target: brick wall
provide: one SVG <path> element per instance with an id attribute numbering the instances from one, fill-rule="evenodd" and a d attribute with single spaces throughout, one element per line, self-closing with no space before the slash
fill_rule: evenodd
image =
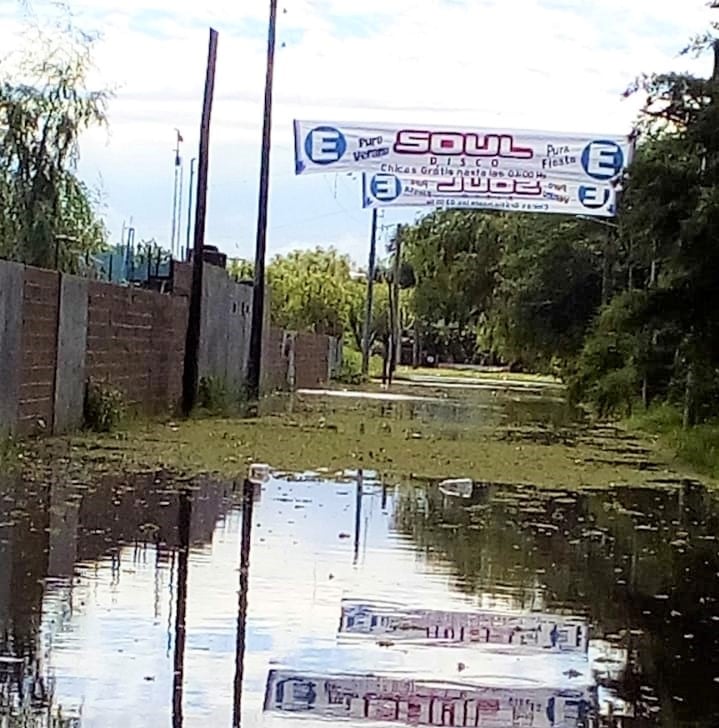
<path id="1" fill-rule="evenodd" d="M 53 423 L 59 291 L 59 276 L 56 272 L 28 267 L 24 269 L 22 331 L 22 358 L 20 382 L 17 432 L 22 435 L 33 434 L 51 430 Z"/>
<path id="2" fill-rule="evenodd" d="M 92 281 L 89 286 L 88 299 L 88 327 L 86 368 L 87 376 L 111 384 L 124 392 L 129 403 L 153 414 L 168 410 L 178 404 L 181 394 L 182 373 L 188 304 L 187 299 L 134 288 L 126 288 L 107 283 Z"/>
<path id="3" fill-rule="evenodd" d="M 172 293 L 163 293 L 102 282 L 61 277 L 55 272 L 0 262 L 0 268 L 6 282 L 0 313 L 0 341 L 12 342 L 10 356 L 0 357 L 0 382 L 9 383 L 17 373 L 17 387 L 7 387 L 2 401 L 0 426 L 23 435 L 65 431 L 77 426 L 83 405 L 81 393 L 89 377 L 122 389 L 129 403 L 145 414 L 167 413 L 180 403 L 191 276 L 191 266 L 175 263 Z M 330 366 L 330 337 L 311 334 L 293 334 L 267 327 L 263 345 L 263 389 L 267 391 L 326 385 Z M 228 317 L 226 325 L 215 326 L 215 344 L 226 349 L 228 367 L 244 366 L 247 331 L 232 326 Z M 237 307 L 237 285 L 228 280 L 224 288 L 218 284 L 212 290 L 221 299 L 212 318 L 215 325 Z"/>
<path id="4" fill-rule="evenodd" d="M 262 364 L 262 388 L 267 391 L 286 391 L 289 386 L 289 361 L 286 343 L 286 333 L 281 329 L 272 326 L 263 341 Z"/>
<path id="5" fill-rule="evenodd" d="M 322 335 L 298 333 L 295 337 L 295 387 L 300 388 L 311 388 L 328 384 L 330 361 L 330 338 Z"/>

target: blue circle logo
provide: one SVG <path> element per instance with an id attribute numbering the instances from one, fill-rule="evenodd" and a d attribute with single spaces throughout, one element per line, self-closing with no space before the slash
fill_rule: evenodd
<path id="1" fill-rule="evenodd" d="M 392 174 L 375 174 L 370 181 L 370 191 L 373 197 L 381 202 L 391 202 L 397 199 L 402 193 L 403 188 L 400 179 Z"/>
<path id="2" fill-rule="evenodd" d="M 603 208 L 610 201 L 611 195 L 611 191 L 605 187 L 599 187 L 591 185 L 580 185 L 578 192 L 578 197 L 581 204 L 586 208 L 595 210 Z"/>
<path id="3" fill-rule="evenodd" d="M 597 140 L 588 144 L 583 151 L 581 159 L 582 166 L 586 174 L 590 177 L 597 180 L 606 181 L 614 178 L 621 173 L 624 166 L 624 154 L 620 146 L 613 141 Z"/>
<path id="4" fill-rule="evenodd" d="M 315 128 L 308 133 L 304 145 L 305 152 L 308 158 L 314 163 L 320 165 L 329 165 L 337 162 L 343 157 L 347 149 L 347 142 L 345 137 L 337 128 L 326 126 L 322 126 Z"/>

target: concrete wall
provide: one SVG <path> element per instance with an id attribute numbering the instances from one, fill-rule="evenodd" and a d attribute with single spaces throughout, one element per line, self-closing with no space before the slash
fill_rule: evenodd
<path id="1" fill-rule="evenodd" d="M 74 276 L 63 276 L 61 281 L 60 304 L 57 343 L 57 362 L 55 378 L 53 433 L 58 434 L 78 429 L 82 425 L 83 417 L 82 407 L 78 407 L 78 402 L 83 402 L 86 382 L 86 355 L 88 312 L 88 280 Z"/>
<path id="2" fill-rule="evenodd" d="M 158 414 L 177 409 L 181 396 L 191 270 L 186 264 L 174 264 L 171 294 L 89 280 L 0 261 L 0 436 L 9 432 L 21 435 L 67 432 L 81 426 L 86 382 L 92 378 L 119 388 L 140 413 Z M 251 325 L 252 285 L 233 282 L 224 269 L 206 264 L 203 297 L 200 375 L 220 378 L 230 390 L 238 393 L 246 382 Z M 328 381 L 333 358 L 330 337 L 308 334 L 293 334 L 269 327 L 269 306 L 265 307 L 263 342 L 262 387 L 265 392 L 323 385 Z"/>
<path id="3" fill-rule="evenodd" d="M 201 377 L 215 377 L 223 381 L 230 392 L 240 392 L 246 382 L 251 326 L 252 286 L 236 282 L 230 278 L 225 269 L 206 264 L 204 268 L 203 285 L 202 318 L 199 371 Z"/>
<path id="4" fill-rule="evenodd" d="M 59 306 L 60 276 L 54 271 L 25 267 L 23 293 L 23 326 L 22 333 L 18 425 L 17 429 L 20 435 L 51 433 L 54 418 L 55 382 Z"/>
<path id="5" fill-rule="evenodd" d="M 173 409 L 180 401 L 188 307 L 188 299 L 135 288 L 124 287 L 90 280 L 88 288 L 88 318 L 86 371 L 87 377 L 110 384 L 123 392 L 129 404 L 142 412 L 156 414 Z"/>
<path id="6" fill-rule="evenodd" d="M 14 432 L 17 422 L 21 364 L 22 360 L 21 349 L 23 298 L 23 266 L 13 263 L 1 263 L 0 268 L 0 437 Z"/>

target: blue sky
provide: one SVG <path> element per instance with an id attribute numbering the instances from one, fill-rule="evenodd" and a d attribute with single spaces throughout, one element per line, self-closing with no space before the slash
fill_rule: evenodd
<path id="1" fill-rule="evenodd" d="M 366 258 L 370 214 L 360 209 L 359 181 L 341 175 L 294 177 L 291 142 L 292 118 L 404 122 L 618 133 L 629 131 L 640 100 L 622 100 L 621 93 L 638 73 L 688 69 L 708 74 L 711 60 L 694 61 L 678 54 L 689 37 L 705 29 L 710 16 L 703 0 L 604 0 L 598 4 L 573 0 L 331 0 L 280 0 L 268 241 L 270 255 L 302 247 L 334 245 L 360 263 Z M 97 50 L 97 81 L 118 89 L 110 110 L 111 132 L 90 132 L 82 142 L 81 175 L 104 190 L 107 221 L 114 239 L 118 240 L 123 222 L 133 221 L 138 237 L 168 244 L 171 227 L 175 127 L 182 129 L 187 176 L 190 158 L 196 154 L 209 25 L 220 31 L 216 97 L 213 122 L 207 240 L 232 256 L 253 257 L 255 230 L 268 0 L 69 0 L 78 25 L 103 35 Z M 20 42 L 21 0 L 0 1 L 0 48 L 11 48 Z M 29 0 L 40 20 L 57 12 L 50 0 Z M 386 212 L 384 226 L 414 219 L 415 212 Z"/>

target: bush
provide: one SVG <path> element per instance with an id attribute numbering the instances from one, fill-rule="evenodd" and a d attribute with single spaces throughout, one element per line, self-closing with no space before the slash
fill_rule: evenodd
<path id="1" fill-rule="evenodd" d="M 10 472 L 18 465 L 19 459 L 19 450 L 14 440 L 10 437 L 4 437 L 0 432 L 0 472 Z"/>
<path id="2" fill-rule="evenodd" d="M 343 359 L 341 369 L 336 381 L 351 385 L 358 385 L 362 383 L 363 379 L 361 368 L 362 368 L 362 354 L 356 350 L 345 347 L 343 350 Z"/>
<path id="3" fill-rule="evenodd" d="M 84 407 L 84 419 L 85 427 L 95 432 L 106 433 L 113 431 L 121 424 L 126 414 L 126 404 L 123 392 L 107 384 L 90 380 L 87 386 Z"/>
<path id="4" fill-rule="evenodd" d="M 231 398 L 227 388 L 223 380 L 218 377 L 212 376 L 200 378 L 198 394 L 198 406 L 209 413 L 215 415 L 220 415 L 225 414 L 230 410 Z"/>

